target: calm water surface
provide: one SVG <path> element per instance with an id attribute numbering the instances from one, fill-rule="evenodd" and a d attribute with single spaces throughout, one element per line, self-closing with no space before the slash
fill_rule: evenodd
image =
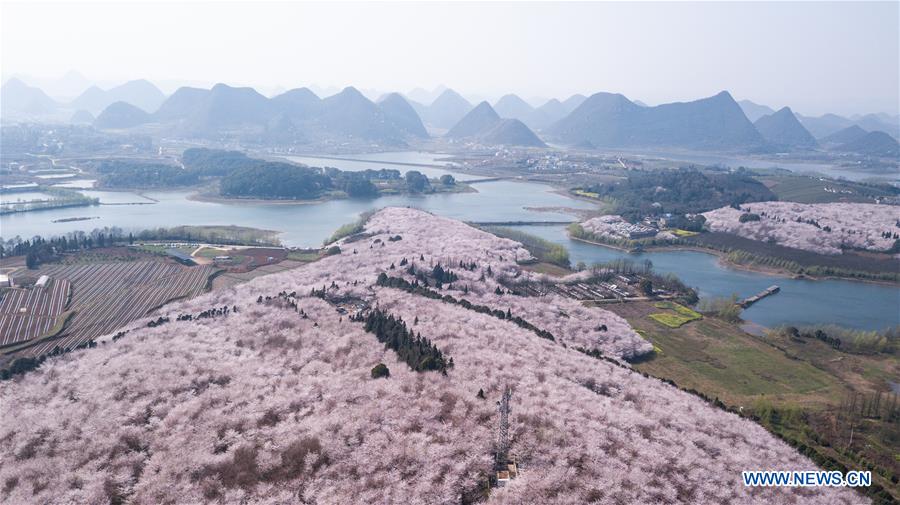
<path id="1" fill-rule="evenodd" d="M 784 324 L 833 324 L 869 330 L 882 329 L 900 324 L 900 288 L 893 286 L 838 280 L 807 280 L 769 275 L 725 267 L 715 255 L 692 251 L 647 252 L 640 254 L 629 254 L 613 249 L 568 239 L 564 226 L 522 226 L 517 228 L 564 246 L 569 250 L 572 264 L 582 261 L 589 265 L 627 257 L 636 261 L 650 260 L 657 272 L 674 273 L 688 285 L 697 289 L 701 297 L 725 297 L 736 294 L 741 298 L 753 295 L 774 284 L 781 286 L 781 291 L 754 304 L 743 312 L 744 318 L 767 327 L 773 327 Z"/>
<path id="2" fill-rule="evenodd" d="M 555 212 L 526 211 L 525 206 L 545 207 L 560 206 L 591 208 L 590 204 L 570 199 L 552 192 L 549 186 L 524 182 L 496 181 L 475 185 L 479 192 L 429 195 L 423 196 L 401 195 L 362 200 L 348 199 L 311 204 L 243 204 L 195 201 L 189 199 L 191 191 L 146 192 L 141 195 L 126 192 L 84 191 L 87 195 L 100 198 L 101 203 L 147 203 L 149 198 L 160 201 L 151 205 L 105 205 L 47 210 L 0 216 L 0 235 L 5 238 L 56 235 L 85 228 L 85 222 L 51 222 L 62 218 L 96 216 L 100 219 L 90 221 L 90 229 L 115 226 L 128 230 L 136 230 L 177 225 L 239 225 L 279 231 L 282 242 L 291 246 L 317 246 L 342 224 L 353 221 L 361 212 L 388 206 L 412 206 L 433 212 L 440 215 L 462 220 L 523 221 L 559 221 L 572 220 L 573 216 Z"/>
<path id="3" fill-rule="evenodd" d="M 136 193 L 84 190 L 84 194 L 99 198 L 105 205 L 37 211 L 0 216 L 0 237 L 52 236 L 72 231 L 117 226 L 127 231 L 178 225 L 238 225 L 279 231 L 282 242 L 290 246 L 318 246 L 340 225 L 353 221 L 364 211 L 389 206 L 413 206 L 444 216 L 468 221 L 564 221 L 575 219 L 566 213 L 529 211 L 524 207 L 568 207 L 590 209 L 593 205 L 554 193 L 549 186 L 519 181 L 497 181 L 473 185 L 479 192 L 421 196 L 399 195 L 367 200 L 344 199 L 312 204 L 244 204 L 196 201 L 189 199 L 192 191 L 177 191 Z M 590 264 L 628 256 L 637 260 L 650 259 L 659 272 L 672 272 L 699 291 L 701 297 L 750 296 L 773 284 L 781 285 L 782 291 L 755 304 L 744 312 L 745 318 L 762 325 L 833 323 L 856 328 L 879 329 L 900 323 L 900 288 L 839 280 L 817 281 L 791 279 L 723 267 L 715 256 L 692 251 L 658 252 L 630 255 L 611 249 L 570 240 L 563 226 L 521 226 L 523 230 L 563 245 L 569 249 L 573 263 L 581 261 Z M 294 160 L 319 166 L 326 165 L 348 170 L 395 168 L 403 172 L 415 168 L 432 177 L 452 173 L 452 166 L 446 169 L 392 165 L 376 162 L 290 157 Z M 441 156 L 427 153 L 405 152 L 357 155 L 364 159 L 410 163 L 442 164 Z M 51 222 L 69 217 L 99 217 L 88 222 Z"/>

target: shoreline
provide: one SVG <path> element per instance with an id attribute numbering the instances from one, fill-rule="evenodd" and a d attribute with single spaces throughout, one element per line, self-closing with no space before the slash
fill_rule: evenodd
<path id="1" fill-rule="evenodd" d="M 186 200 L 213 203 L 229 204 L 274 205 L 313 205 L 326 203 L 330 201 L 343 200 L 353 200 L 353 198 L 346 196 L 328 196 L 307 200 L 275 199 L 245 198 L 234 198 L 206 193 L 200 191 L 196 191 L 186 196 Z M 449 191 L 437 191 L 430 193 L 417 193 L 419 194 L 397 192 L 399 193 L 380 194 L 371 198 L 362 198 L 357 200 L 366 200 L 377 201 L 379 198 L 406 194 L 425 197 L 437 195 L 451 194 L 478 193 L 477 189 L 461 181 L 456 183 L 464 189 Z"/>
<path id="2" fill-rule="evenodd" d="M 199 192 L 194 192 L 187 196 L 186 200 L 211 203 L 232 204 L 242 205 L 240 204 L 257 205 L 263 204 L 270 205 L 308 205 L 325 203 L 329 201 L 339 199 L 333 197 L 323 198 L 319 198 L 311 200 L 264 199 L 250 198 L 231 198 Z"/>
<path id="3" fill-rule="evenodd" d="M 561 196 L 591 204 L 596 207 L 597 216 L 605 215 L 603 207 L 608 205 L 607 203 L 600 200 L 582 196 L 571 193 L 567 188 L 551 183 L 544 182 L 547 184 L 555 188 L 552 192 Z"/>
<path id="4" fill-rule="evenodd" d="M 8 216 L 27 213 L 51 210 L 55 210 L 82 207 L 90 207 L 103 205 L 99 203 L 87 202 L 85 203 L 74 203 L 29 209 L 8 211 L 6 210 L 0 211 L 0 216 Z"/>
<path id="5" fill-rule="evenodd" d="M 653 246 L 645 248 L 642 252 L 667 252 L 688 251 L 709 254 L 717 257 L 720 264 L 727 268 L 735 270 L 752 272 L 771 276 L 788 278 L 798 280 L 809 280 L 813 281 L 834 280 L 857 282 L 887 286 L 900 287 L 900 283 L 896 282 L 874 279 L 833 276 L 814 276 L 803 274 L 798 274 L 787 270 L 735 263 L 727 260 L 727 254 L 721 251 L 697 246 L 675 245 L 671 246 Z M 630 254 L 635 254 L 629 250 L 621 247 L 573 237 L 567 233 L 568 239 L 608 248 Z"/>

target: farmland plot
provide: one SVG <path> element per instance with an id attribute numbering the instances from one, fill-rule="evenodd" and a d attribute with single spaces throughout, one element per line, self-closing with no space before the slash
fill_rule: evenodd
<path id="1" fill-rule="evenodd" d="M 0 298 L 0 348 L 39 337 L 48 332 L 53 327 L 64 310 L 68 301 L 70 286 L 69 280 L 55 278 L 50 281 L 49 285 L 43 288 L 23 289 L 14 288 L 4 290 Z"/>
<path id="2" fill-rule="evenodd" d="M 71 283 L 71 299 L 68 310 L 75 312 L 70 322 L 59 337 L 36 345 L 24 351 L 30 355 L 38 355 L 52 351 L 57 345 L 60 349 L 71 348 L 112 332 L 128 323 L 145 315 L 150 311 L 172 300 L 196 296 L 204 290 L 208 278 L 216 269 L 208 266 L 188 267 L 157 261 L 133 261 L 129 262 L 98 263 L 63 265 L 50 265 L 42 267 L 39 272 L 55 279 L 64 279 Z"/>

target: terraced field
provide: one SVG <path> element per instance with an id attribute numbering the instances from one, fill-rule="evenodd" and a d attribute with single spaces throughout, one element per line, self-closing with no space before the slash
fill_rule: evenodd
<path id="1" fill-rule="evenodd" d="M 64 309 L 73 312 L 73 316 L 59 336 L 36 344 L 21 351 L 23 355 L 37 356 L 52 351 L 56 346 L 61 349 L 72 348 L 106 334 L 110 333 L 136 319 L 142 317 L 155 308 L 175 299 L 194 297 L 204 291 L 208 278 L 218 269 L 208 266 L 185 267 L 171 263 L 153 260 L 139 261 L 43 266 L 37 271 L 37 275 L 47 275 L 57 283 L 71 284 L 71 295 L 68 307 Z M 10 338 L 4 330 L 0 335 L 0 341 Z M 49 327 L 46 321 L 42 327 Z"/>

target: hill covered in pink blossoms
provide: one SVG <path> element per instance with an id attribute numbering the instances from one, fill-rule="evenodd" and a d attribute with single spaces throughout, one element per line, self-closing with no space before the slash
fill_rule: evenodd
<path id="1" fill-rule="evenodd" d="M 839 254 L 846 248 L 885 251 L 891 249 L 900 233 L 900 229 L 897 225 L 900 218 L 900 207 L 888 205 L 851 203 L 804 204 L 791 202 L 769 201 L 741 205 L 741 210 L 730 207 L 723 207 L 703 214 L 707 219 L 706 223 L 711 231 L 725 232 L 760 241 L 771 241 L 783 246 L 825 254 Z M 742 214 L 751 214 L 759 216 L 759 220 L 740 220 Z"/>
<path id="2" fill-rule="evenodd" d="M 851 490 L 826 488 L 787 489 L 745 488 L 741 483 L 742 469 L 813 470 L 815 465 L 759 426 L 660 381 L 632 371 L 620 358 L 647 352 L 651 347 L 616 314 L 557 297 L 525 297 L 509 294 L 503 288 L 533 277 L 515 264 L 529 255 L 519 244 L 420 211 L 391 208 L 371 217 L 364 235 L 340 241 L 341 252 L 312 264 L 163 307 L 157 314 L 133 324 L 120 338 L 49 360 L 36 370 L 0 385 L 0 503 L 179 503 L 452 504 L 474 497 L 492 469 L 498 419 L 496 404 L 504 387 L 511 386 L 510 450 L 520 463 L 520 476 L 505 487 L 491 490 L 486 503 L 676 503 L 855 504 L 869 501 Z M 356 310 L 377 310 L 400 319 L 453 363 L 445 375 L 437 371 L 416 372 L 356 320 Z M 381 273 L 397 286 L 402 280 L 419 288 L 406 290 L 376 282 Z M 372 368 L 383 362 L 391 376 L 373 379 Z M 597 349 L 612 360 L 596 359 L 574 348 Z M 441 264 L 441 287 L 427 274 Z"/>

